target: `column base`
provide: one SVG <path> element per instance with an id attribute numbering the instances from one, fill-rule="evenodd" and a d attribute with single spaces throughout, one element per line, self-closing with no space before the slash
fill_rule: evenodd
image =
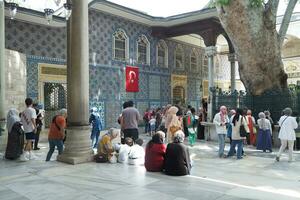
<path id="1" fill-rule="evenodd" d="M 5 133 L 1 133 L 4 134 L 0 136 L 0 152 L 3 152 L 3 154 L 6 150 L 8 136 L 6 132 L 6 135 Z"/>
<path id="2" fill-rule="evenodd" d="M 0 120 L 0 130 L 1 128 L 0 132 L 1 130 L 0 139 L 0 152 L 5 152 L 6 150 L 8 135 L 7 131 L 5 127 L 6 121 L 4 120 Z"/>
<path id="3" fill-rule="evenodd" d="M 92 161 L 93 159 L 93 152 L 91 148 L 90 133 L 90 126 L 78 126 L 74 127 L 68 127 L 67 130 L 67 137 L 65 143 L 65 147 L 64 152 L 60 155 L 56 156 L 58 161 L 68 163 L 73 165 Z"/>

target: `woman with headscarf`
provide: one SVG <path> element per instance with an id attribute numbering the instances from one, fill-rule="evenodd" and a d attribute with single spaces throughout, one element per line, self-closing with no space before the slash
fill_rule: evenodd
<path id="1" fill-rule="evenodd" d="M 21 120 L 19 116 L 19 112 L 15 109 L 13 108 L 8 111 L 7 118 L 7 122 L 8 138 L 6 150 L 5 154 L 5 158 L 8 159 L 13 160 L 19 158 L 22 153 L 23 153 L 24 139 L 24 133 L 22 127 Z"/>
<path id="2" fill-rule="evenodd" d="M 111 160 L 111 159 L 114 155 L 115 149 L 112 143 L 112 140 L 118 137 L 120 133 L 120 130 L 118 129 L 111 128 L 101 139 L 99 142 L 98 147 L 98 151 L 96 156 L 95 157 L 96 162 L 107 162 Z"/>
<path id="3" fill-rule="evenodd" d="M 216 132 L 218 135 L 219 144 L 219 148 L 218 155 L 220 158 L 225 157 L 224 153 L 225 143 L 225 137 L 227 133 L 227 131 L 226 127 L 229 122 L 229 119 L 227 115 L 227 109 L 225 106 L 221 106 L 220 108 L 220 112 L 215 115 L 213 121 L 216 127 Z"/>
<path id="4" fill-rule="evenodd" d="M 270 121 L 268 120 L 263 112 L 260 112 L 258 116 L 259 116 L 258 122 L 257 120 L 259 131 L 258 129 L 257 140 L 257 149 L 259 150 L 263 150 L 263 152 L 266 152 L 267 149 L 270 152 L 272 152 L 272 142 L 271 140 L 272 130 Z"/>
<path id="5" fill-rule="evenodd" d="M 166 151 L 166 146 L 164 143 L 165 134 L 161 131 L 157 131 L 152 137 L 152 138 L 148 143 L 146 146 L 145 153 L 145 162 L 144 164 L 147 171 L 156 172 L 162 171 L 163 169 L 164 159 Z"/>
<path id="6" fill-rule="evenodd" d="M 176 114 L 179 110 L 176 106 L 173 106 L 169 108 L 167 112 L 167 117 L 165 123 L 165 125 L 167 129 L 167 142 L 171 142 L 173 141 L 173 137 L 176 131 L 181 130 L 182 128 L 181 122 Z"/>
<path id="7" fill-rule="evenodd" d="M 264 110 L 264 113 L 266 117 L 266 119 L 268 119 L 270 121 L 272 129 L 271 128 L 272 132 L 274 132 L 275 126 L 273 119 L 272 119 L 270 111 L 266 110 L 265 112 Z M 273 145 L 273 135 L 271 135 L 271 140 Z"/>
<path id="8" fill-rule="evenodd" d="M 227 128 L 227 136 L 230 140 L 230 146 L 232 142 L 232 124 L 230 123 L 228 123 Z M 236 112 L 234 109 L 230 110 L 229 115 L 230 122 L 231 121 L 232 121 L 233 116 L 237 113 Z"/>
<path id="9" fill-rule="evenodd" d="M 281 117 L 278 123 L 280 127 L 279 136 L 278 136 L 281 141 L 281 146 L 279 151 L 276 157 L 276 161 L 279 161 L 282 153 L 288 145 L 289 154 L 289 157 L 288 162 L 292 162 L 292 156 L 294 143 L 295 139 L 296 141 L 295 130 L 298 126 L 298 125 L 295 118 L 291 116 L 292 114 L 292 109 L 290 108 L 285 108 L 283 112 L 284 115 L 282 116 Z"/>
<path id="10" fill-rule="evenodd" d="M 252 145 L 255 146 L 256 142 L 256 133 L 255 120 L 253 116 L 252 115 L 252 111 L 248 109 L 247 111 L 247 115 L 246 118 L 249 130 L 249 141 L 247 143 Z"/>
<path id="11" fill-rule="evenodd" d="M 190 174 L 191 166 L 191 162 L 189 153 L 188 149 L 183 143 L 185 135 L 184 135 L 183 131 L 180 130 L 175 133 L 173 138 L 173 142 L 168 144 L 167 146 L 164 164 L 165 173 L 168 175 L 179 176 L 186 175 Z"/>

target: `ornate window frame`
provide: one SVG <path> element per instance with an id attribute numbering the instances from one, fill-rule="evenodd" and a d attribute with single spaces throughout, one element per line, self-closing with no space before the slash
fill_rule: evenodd
<path id="1" fill-rule="evenodd" d="M 182 45 L 180 44 L 178 44 L 175 49 L 174 54 L 174 59 L 175 69 L 184 69 L 184 63 L 185 61 L 184 58 L 185 60 L 184 55 L 184 50 Z M 181 59 L 182 59 L 181 63 L 177 58 L 177 55 L 182 54 L 181 55 Z M 179 61 L 180 66 L 177 66 L 177 61 Z M 182 52 L 179 52 L 179 54 L 178 53 L 178 51 L 180 51 Z"/>
<path id="2" fill-rule="evenodd" d="M 158 67 L 163 67 L 168 68 L 168 47 L 165 41 L 163 40 L 159 40 L 156 46 L 156 65 L 160 66 Z M 158 56 L 159 49 L 160 47 L 164 49 L 164 55 L 165 53 L 164 60 L 164 65 L 160 65 L 159 62 L 158 57 L 159 59 L 159 54 Z"/>
<path id="3" fill-rule="evenodd" d="M 147 37 L 143 34 L 139 36 L 136 41 L 136 60 L 138 64 L 150 65 L 150 43 Z M 139 61 L 139 42 L 144 42 L 146 45 L 146 63 L 142 62 Z"/>
<path id="4" fill-rule="evenodd" d="M 124 30 L 119 28 L 120 29 L 118 29 L 113 33 L 112 38 L 112 43 L 113 41 L 112 47 L 113 59 L 116 60 L 125 62 L 129 60 L 129 38 Z M 116 51 L 115 45 L 116 37 L 119 36 L 120 36 L 124 38 L 125 44 L 125 50 L 124 48 L 125 54 L 125 58 L 117 58 L 116 55 L 115 51 Z"/>

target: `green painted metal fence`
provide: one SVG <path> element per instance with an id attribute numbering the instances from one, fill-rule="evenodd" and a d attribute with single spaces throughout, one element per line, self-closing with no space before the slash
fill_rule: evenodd
<path id="1" fill-rule="evenodd" d="M 258 117 L 258 113 L 267 110 L 269 110 L 274 121 L 278 121 L 281 115 L 284 108 L 289 107 L 293 110 L 294 114 L 297 114 L 300 110 L 300 86 L 295 86 L 283 91 L 276 91 L 274 90 L 266 92 L 263 95 L 255 96 L 243 91 L 237 92 L 238 91 L 233 92 L 217 90 L 210 90 L 213 92 L 213 96 L 212 101 L 214 114 L 218 112 L 220 106 L 225 105 L 228 109 L 245 108 L 251 109 L 254 117 L 257 119 Z"/>

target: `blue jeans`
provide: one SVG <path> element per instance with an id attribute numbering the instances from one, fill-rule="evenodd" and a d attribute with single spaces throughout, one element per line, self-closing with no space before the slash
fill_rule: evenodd
<path id="1" fill-rule="evenodd" d="M 224 155 L 225 141 L 225 134 L 218 134 L 219 146 L 219 152 L 218 153 L 219 157 L 222 157 Z"/>
<path id="2" fill-rule="evenodd" d="M 52 155 L 54 151 L 56 146 L 57 146 L 59 156 L 61 153 L 62 155 L 63 149 L 63 140 L 53 139 L 49 139 L 49 149 L 46 159 L 46 161 L 50 161 Z"/>
<path id="3" fill-rule="evenodd" d="M 92 141 L 92 148 L 97 148 L 98 147 L 98 143 L 100 132 L 100 130 L 93 130 L 91 133 L 91 137 L 90 137 Z"/>
<path id="4" fill-rule="evenodd" d="M 232 141 L 229 152 L 228 151 L 228 156 L 233 156 L 234 154 L 235 149 L 236 145 L 238 146 L 237 153 L 237 159 L 241 159 L 242 158 L 243 144 L 243 140 L 232 140 Z"/>
<path id="5" fill-rule="evenodd" d="M 145 133 L 149 133 L 151 131 L 150 128 L 150 123 L 146 122 L 145 123 Z"/>

